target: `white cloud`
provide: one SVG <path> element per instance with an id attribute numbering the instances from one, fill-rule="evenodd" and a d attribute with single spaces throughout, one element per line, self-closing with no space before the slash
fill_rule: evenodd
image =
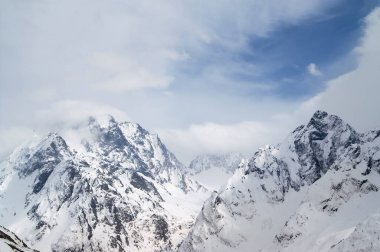
<path id="1" fill-rule="evenodd" d="M 132 0 L 132 1 L 69 0 L 65 1 L 29 1 L 21 5 L 14 1 L 2 2 L 0 10 L 0 47 L 5 48 L 0 62 L 4 70 L 2 82 L 6 81 L 15 88 L 25 85 L 35 88 L 50 86 L 55 86 L 59 93 L 62 87 L 71 91 L 79 85 L 92 88 L 105 87 L 100 92 L 106 90 L 127 92 L 132 90 L 158 88 L 167 88 L 176 76 L 176 65 L 179 60 L 186 60 L 198 53 L 202 55 L 209 51 L 210 47 L 220 48 L 219 53 L 232 53 L 244 49 L 250 36 L 266 36 L 280 25 L 297 23 L 308 17 L 316 15 L 337 1 L 319 0 L 304 1 L 300 0 L 277 1 L 273 0 L 235 1 L 167 1 L 157 2 Z M 120 58 L 123 62 L 127 62 L 127 67 L 122 69 L 114 65 L 109 70 L 95 66 L 88 59 L 101 51 Z"/>
<path id="2" fill-rule="evenodd" d="M 175 152 L 181 160 L 188 162 L 198 154 L 209 153 L 218 153 L 241 152 L 249 156 L 253 155 L 258 148 L 267 144 L 275 144 L 279 139 L 283 138 L 285 133 L 281 128 L 288 128 L 287 121 L 282 121 L 281 125 L 278 120 L 277 123 L 272 122 L 247 121 L 233 124 L 227 124 L 205 123 L 191 126 L 185 129 L 157 129 L 158 133 L 168 147 Z"/>
<path id="3" fill-rule="evenodd" d="M 317 76 L 321 76 L 322 74 L 322 73 L 319 69 L 315 63 L 310 63 L 307 67 L 308 72 L 312 75 Z"/>
<path id="4" fill-rule="evenodd" d="M 101 70 L 105 71 L 106 79 L 98 82 L 97 86 L 102 90 L 120 92 L 131 91 L 149 88 L 162 89 L 168 87 L 173 80 L 173 77 L 152 71 L 145 67 L 134 64 L 132 61 L 128 61 L 116 54 L 104 53 L 96 53 L 93 60 L 93 64 Z M 177 60 L 183 55 L 172 53 L 167 57 Z"/>
<path id="5" fill-rule="evenodd" d="M 47 87 L 44 88 L 41 88 L 37 90 L 32 91 L 30 94 L 30 98 L 32 101 L 39 102 L 43 102 L 55 100 L 53 99 L 56 98 L 57 94 L 55 90 L 51 88 Z"/>
<path id="6" fill-rule="evenodd" d="M 59 131 L 62 129 L 73 127 L 83 123 L 87 123 L 88 118 L 91 116 L 96 118 L 101 121 L 107 120 L 110 114 L 118 120 L 130 120 L 126 113 L 118 109 L 108 105 L 88 101 L 68 100 L 63 100 L 52 104 L 47 108 L 36 111 L 35 115 L 34 124 L 36 128 L 42 129 L 45 131 Z"/>

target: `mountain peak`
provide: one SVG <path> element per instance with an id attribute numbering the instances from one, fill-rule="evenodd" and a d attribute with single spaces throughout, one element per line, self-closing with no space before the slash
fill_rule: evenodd
<path id="1" fill-rule="evenodd" d="M 88 119 L 88 124 L 90 128 L 101 129 L 108 130 L 117 128 L 123 131 L 123 134 L 127 134 L 128 136 L 133 135 L 146 135 L 151 134 L 146 130 L 139 124 L 134 122 L 124 121 L 118 121 L 111 115 L 107 115 L 101 118 L 90 116 Z"/>
<path id="2" fill-rule="evenodd" d="M 61 135 L 60 135 L 56 132 L 50 132 L 44 140 L 46 142 L 51 143 L 53 142 L 59 145 L 65 147 L 63 148 L 67 149 L 67 144 L 66 142 Z"/>
<path id="3" fill-rule="evenodd" d="M 320 120 L 325 118 L 329 115 L 326 111 L 318 110 L 313 114 L 312 118 L 315 119 L 316 119 Z"/>
<path id="4" fill-rule="evenodd" d="M 317 110 L 313 115 L 308 124 L 308 127 L 313 126 L 317 129 L 319 130 L 323 128 L 327 125 L 330 124 L 337 125 L 337 124 L 333 122 L 341 122 L 339 123 L 340 125 L 343 121 L 342 119 L 337 116 L 333 115 L 329 115 L 327 112 L 323 111 Z"/>

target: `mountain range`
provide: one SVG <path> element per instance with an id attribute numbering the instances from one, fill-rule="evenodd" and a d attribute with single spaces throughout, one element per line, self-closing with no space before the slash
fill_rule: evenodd
<path id="1" fill-rule="evenodd" d="M 256 151 L 251 158 L 246 159 L 240 154 L 214 155 L 202 155 L 196 158 L 186 167 L 166 148 L 157 135 L 148 132 L 136 123 L 118 122 L 111 117 L 103 123 L 91 117 L 87 123 L 64 134 L 51 133 L 44 137 L 39 137 L 19 147 L 5 160 L 0 163 L 0 225 L 7 228 L 0 228 L 0 246 L 20 246 L 19 251 L 28 251 L 32 248 L 43 251 L 270 251 L 380 251 L 380 130 L 359 133 L 337 116 L 318 110 L 307 124 L 298 127 L 276 146 L 267 146 Z"/>

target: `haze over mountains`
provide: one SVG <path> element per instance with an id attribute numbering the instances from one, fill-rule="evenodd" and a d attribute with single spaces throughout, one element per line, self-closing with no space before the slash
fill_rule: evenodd
<path id="1" fill-rule="evenodd" d="M 73 130 L 67 139 L 57 133 L 52 133 L 17 148 L 9 158 L 1 162 L 0 191 L 0 224 L 15 233 L 23 242 L 4 229 L 1 239 L 8 239 L 0 246 L 23 246 L 24 251 L 30 251 L 28 246 L 43 251 L 359 251 L 376 251 L 380 249 L 379 201 L 380 173 L 380 129 L 360 134 L 337 116 L 318 110 L 307 124 L 299 126 L 277 146 L 267 146 L 258 150 L 251 158 L 246 160 L 239 154 L 198 156 L 187 168 L 166 148 L 157 135 L 151 134 L 135 123 L 117 122 L 112 116 L 106 122 L 99 122 L 94 118 L 90 118 L 85 128 Z"/>

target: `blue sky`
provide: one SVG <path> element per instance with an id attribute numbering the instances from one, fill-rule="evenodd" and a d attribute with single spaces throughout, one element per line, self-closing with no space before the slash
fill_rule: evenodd
<path id="1" fill-rule="evenodd" d="M 281 28 L 271 34 L 268 38 L 258 39 L 252 39 L 252 55 L 248 52 L 243 52 L 242 58 L 249 62 L 254 62 L 262 66 L 266 66 L 267 72 L 262 77 L 264 81 L 268 80 L 280 83 L 275 92 L 281 97 L 286 98 L 297 99 L 301 97 L 309 96 L 321 91 L 324 87 L 322 80 L 330 79 L 345 72 L 354 67 L 354 63 L 351 59 L 347 59 L 351 50 L 358 44 L 362 34 L 364 24 L 363 20 L 373 9 L 376 5 L 376 1 L 359 1 L 352 0 L 340 2 L 321 15 L 300 24 L 287 26 Z M 316 78 L 308 73 L 304 67 L 312 62 L 315 63 L 323 73 L 323 76 Z M 350 61 L 346 64 L 341 64 L 343 59 Z M 335 65 L 338 61 L 339 65 Z"/>
<path id="2" fill-rule="evenodd" d="M 227 60 L 236 65 L 256 65 L 260 67 L 260 74 L 253 70 L 225 72 L 226 78 L 231 79 L 226 88 L 215 82 L 216 86 L 227 89 L 220 92 L 242 92 L 249 97 L 251 93 L 261 92 L 261 95 L 274 95 L 281 99 L 305 99 L 324 89 L 324 80 L 328 80 L 350 70 L 355 67 L 355 60 L 350 53 L 353 48 L 358 45 L 363 32 L 364 18 L 378 5 L 378 1 L 363 1 L 349 0 L 347 1 L 338 1 L 323 12 L 296 24 L 287 24 L 281 25 L 264 37 L 256 36 L 248 37 L 248 47 L 236 53 L 227 51 L 222 48 L 210 44 L 209 52 L 205 56 L 203 52 L 192 60 L 184 62 L 184 66 L 179 67 L 179 75 L 192 76 L 197 76 L 206 68 L 217 67 L 220 60 Z M 315 63 L 324 75 L 318 76 L 311 76 L 307 69 L 307 64 Z M 194 85 L 186 86 L 179 84 L 178 90 L 186 92 L 194 89 Z M 258 90 L 253 83 L 265 83 L 266 87 Z M 246 83 L 240 90 L 235 83 L 240 81 Z M 205 83 L 200 83 L 199 91 L 204 88 Z"/>
<path id="3" fill-rule="evenodd" d="M 270 0 L 170 1 L 156 2 L 131 0 L 127 1 L 77 0 L 59 1 L 41 0 L 34 1 L 12 0 L 0 0 L 0 118 L 0 140 L 4 143 L 0 153 L 5 153 L 33 133 L 44 134 L 50 130 L 61 131 L 79 123 L 91 115 L 113 114 L 117 119 L 134 121 L 159 134 L 174 152 L 187 161 L 197 154 L 236 151 L 250 153 L 263 144 L 279 142 L 294 127 L 306 120 L 315 109 L 322 108 L 338 114 L 361 129 L 370 129 L 380 124 L 380 119 L 362 111 L 377 107 L 364 97 L 377 92 L 376 71 L 364 74 L 369 69 L 366 62 L 377 64 L 378 47 L 370 41 L 376 41 L 378 1 L 364 0 L 294 0 L 280 1 Z M 359 99 L 353 103 L 351 96 L 359 85 L 367 86 Z M 332 96 L 340 86 L 339 100 Z M 356 110 L 360 116 L 352 116 L 351 110 Z M 354 84 L 355 75 L 362 78 Z M 344 85 L 338 83 L 347 78 Z"/>

